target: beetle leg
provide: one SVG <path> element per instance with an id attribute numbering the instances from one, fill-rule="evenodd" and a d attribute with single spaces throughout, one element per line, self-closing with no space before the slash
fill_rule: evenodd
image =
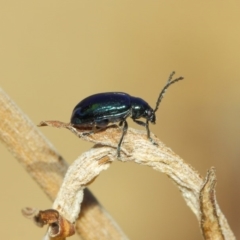
<path id="1" fill-rule="evenodd" d="M 147 136 L 150 141 L 152 141 L 151 136 L 150 138 L 150 133 L 148 121 L 145 123 L 145 122 L 134 119 L 133 120 L 134 122 L 142 126 L 146 127 L 147 132 Z"/>
<path id="2" fill-rule="evenodd" d="M 83 135 L 89 135 L 95 133 L 96 133 L 105 129 L 106 129 L 109 122 L 108 120 L 102 120 L 100 121 L 95 121 L 95 125 L 93 125 L 92 130 L 88 132 L 83 133 Z"/>
<path id="3" fill-rule="evenodd" d="M 146 127 L 147 135 L 148 139 L 155 145 L 156 145 L 158 144 L 154 142 L 154 141 L 150 136 L 150 131 L 148 122 L 147 120 L 145 124 L 145 122 L 134 119 L 133 120 L 134 122 L 142 126 Z"/>
<path id="4" fill-rule="evenodd" d="M 109 120 L 107 119 L 103 119 L 105 120 L 102 120 L 98 121 L 100 120 L 95 120 L 96 126 L 96 127 L 104 129 L 102 128 L 106 128 L 109 123 Z"/>
<path id="5" fill-rule="evenodd" d="M 134 119 L 133 120 L 134 122 L 142 126 L 146 127 L 146 123 L 145 122 Z"/>
<path id="6" fill-rule="evenodd" d="M 87 136 L 97 132 L 98 131 L 99 131 L 97 127 L 95 125 L 93 126 L 91 131 L 82 133 L 83 135 Z"/>
<path id="7" fill-rule="evenodd" d="M 121 126 L 124 124 L 122 132 L 122 135 L 120 140 L 118 144 L 117 151 L 117 156 L 119 159 L 120 155 L 121 145 L 125 134 L 126 134 L 128 127 L 127 121 L 125 120 L 122 121 L 118 124 Z"/>
<path id="8" fill-rule="evenodd" d="M 134 122 L 142 126 L 146 127 L 147 133 L 148 140 L 149 138 L 151 142 L 152 140 L 150 136 L 150 133 L 148 121 L 145 123 L 145 122 L 134 119 L 133 120 Z"/>

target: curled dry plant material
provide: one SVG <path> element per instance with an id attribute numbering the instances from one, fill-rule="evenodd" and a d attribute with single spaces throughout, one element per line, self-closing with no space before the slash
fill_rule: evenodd
<path id="1" fill-rule="evenodd" d="M 222 219 L 218 217 L 219 213 L 219 208 L 217 205 L 215 191 L 216 180 L 215 169 L 211 168 L 208 172 L 204 183 L 200 192 L 200 199 L 201 223 L 201 228 L 203 235 L 205 239 L 214 239 L 223 240 L 224 238 L 223 232 L 221 230 L 221 226 L 226 224 L 224 222 L 220 223 L 220 221 L 224 221 L 226 219 L 222 218 Z M 226 236 L 229 237 L 225 239 L 231 238 L 231 236 Z"/>
<path id="2" fill-rule="evenodd" d="M 56 150 L 53 146 L 43 135 L 36 126 L 19 108 L 4 91 L 0 87 L 0 113 L 1 117 L 0 126 L 0 140 L 18 161 L 26 171 L 35 181 L 52 201 L 56 198 L 58 192 L 68 168 L 68 164 Z M 83 201 L 81 205 L 81 218 L 78 218 L 76 224 L 81 226 L 81 231 L 76 227 L 76 231 L 84 240 L 102 239 L 109 240 L 128 239 L 117 224 L 111 217 L 90 191 L 88 188 L 85 188 Z M 29 208 L 25 209 L 27 217 L 33 219 L 34 214 L 38 215 L 38 210 L 33 210 Z M 64 238 L 59 234 L 59 240 Z M 100 225 L 101 227 L 99 232 L 98 230 Z"/>
<path id="3" fill-rule="evenodd" d="M 153 135 L 153 139 L 158 145 L 157 147 L 147 140 L 145 131 L 141 131 L 129 129 L 122 147 L 121 161 L 133 161 L 140 164 L 149 166 L 156 170 L 167 174 L 176 184 L 180 190 L 186 202 L 198 219 L 203 235 L 205 239 L 236 239 L 230 228 L 216 201 L 215 188 L 216 178 L 214 168 L 209 170 L 204 180 L 192 167 L 187 164 L 169 148 L 168 148 Z M 61 128 L 66 128 L 78 136 L 88 141 L 95 143 L 94 147 L 80 156 L 69 168 L 65 176 L 64 181 L 53 204 L 53 209 L 57 210 L 60 216 L 66 219 L 71 223 L 74 224 L 79 216 L 82 200 L 83 202 L 83 191 L 86 186 L 99 175 L 102 170 L 106 170 L 109 166 L 111 162 L 116 160 L 116 147 L 122 130 L 111 127 L 102 132 L 100 132 L 90 135 L 84 135 L 82 130 L 75 128 L 69 124 L 64 123 L 57 121 L 46 121 L 40 123 L 40 126 L 49 126 Z M 81 224 L 76 227 L 81 231 Z M 44 239 L 53 239 L 47 236 L 47 234 Z"/>
<path id="4" fill-rule="evenodd" d="M 54 148 L 51 143 L 47 140 L 30 120 L 6 94 L 0 88 L 0 112 L 2 117 L 0 123 L 0 139 L 6 146 L 42 189 L 51 200 L 55 199 L 52 210 L 40 211 L 31 208 L 24 209 L 23 214 L 34 221 L 34 223 L 41 227 L 47 223 L 50 227 L 44 239 L 64 239 L 72 234 L 74 225 L 76 231 L 80 234 L 81 238 L 87 240 L 99 239 L 112 240 L 128 239 L 125 235 L 106 211 L 86 187 L 103 170 L 107 169 L 111 162 L 116 160 L 116 147 L 122 132 L 112 127 L 92 135 L 83 135 L 81 131 L 72 127 L 71 125 L 55 121 L 42 122 L 40 126 L 49 126 L 67 128 L 79 137 L 92 142 L 96 145 L 89 151 L 82 154 L 69 168 L 67 163 Z M 217 203 L 215 193 L 216 176 L 213 168 L 209 170 L 205 180 L 186 163 L 156 138 L 152 139 L 158 143 L 158 147 L 152 145 L 147 139 L 145 131 L 138 131 L 133 129 L 129 129 L 123 144 L 121 158 L 122 161 L 133 161 L 140 164 L 150 166 L 156 170 L 167 174 L 176 184 L 180 190 L 187 204 L 197 217 L 200 226 L 205 239 L 222 239 L 231 240 L 235 238 L 228 224 Z M 61 185 L 63 177 L 66 174 L 63 184 Z M 67 224 L 67 225 L 62 224 L 61 220 Z"/>
<path id="5" fill-rule="evenodd" d="M 42 227 L 45 225 L 49 225 L 48 233 L 48 237 L 50 237 L 50 239 L 63 239 L 72 235 L 76 232 L 75 231 L 74 225 L 61 216 L 57 210 L 51 209 L 46 210 L 42 211 L 37 210 L 37 209 L 26 208 L 22 210 L 22 214 L 26 217 L 33 220 L 33 221 L 37 226 Z"/>

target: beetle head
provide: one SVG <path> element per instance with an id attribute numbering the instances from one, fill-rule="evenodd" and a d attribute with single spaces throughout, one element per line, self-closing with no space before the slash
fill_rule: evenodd
<path id="1" fill-rule="evenodd" d="M 157 123 L 156 122 L 156 117 L 155 113 L 153 109 L 149 108 L 150 109 L 146 109 L 144 113 L 144 116 L 143 117 L 153 124 Z"/>

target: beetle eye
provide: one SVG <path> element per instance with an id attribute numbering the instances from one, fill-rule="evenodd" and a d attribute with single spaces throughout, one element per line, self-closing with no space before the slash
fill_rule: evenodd
<path id="1" fill-rule="evenodd" d="M 155 123 L 156 117 L 155 118 L 155 113 L 151 110 L 149 110 L 145 113 L 147 113 L 147 118 L 150 122 Z"/>

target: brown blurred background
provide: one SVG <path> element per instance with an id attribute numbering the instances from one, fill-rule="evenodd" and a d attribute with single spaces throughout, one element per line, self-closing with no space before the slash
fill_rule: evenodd
<path id="1" fill-rule="evenodd" d="M 117 0 L 111 1 L 75 0 L 7 1 L 1 0 L 0 5 L 0 85 L 30 118 L 37 124 L 42 120 L 56 120 L 69 121 L 72 109 L 81 99 L 91 94 L 108 91 L 122 91 L 141 97 L 154 107 L 158 95 L 172 70 L 176 71 L 176 76 L 184 76 L 185 80 L 176 84 L 169 89 L 157 113 L 157 124 L 150 129 L 165 143 L 203 175 L 212 166 L 216 167 L 218 180 L 217 189 L 218 201 L 236 236 L 240 239 L 240 194 L 239 190 L 240 178 L 240 96 L 240 1 L 176 1 L 142 1 Z M 177 188 L 166 176 L 151 169 L 134 164 L 116 162 L 93 183 L 90 188 L 131 239 L 143 240 L 148 239 L 202 239 L 196 218 L 186 205 Z M 0 144 L 1 162 L 0 174 L 1 202 L 1 239 L 41 239 L 46 229 L 39 229 L 21 216 L 20 208 L 30 206 L 45 209 L 51 207 L 51 203 L 34 182 L 4 147 Z M 39 129 L 49 138 L 65 159 L 70 163 L 79 155 L 90 148 L 92 144 L 81 141 L 68 131 L 50 128 Z M 141 128 L 129 120 L 130 127 Z"/>

